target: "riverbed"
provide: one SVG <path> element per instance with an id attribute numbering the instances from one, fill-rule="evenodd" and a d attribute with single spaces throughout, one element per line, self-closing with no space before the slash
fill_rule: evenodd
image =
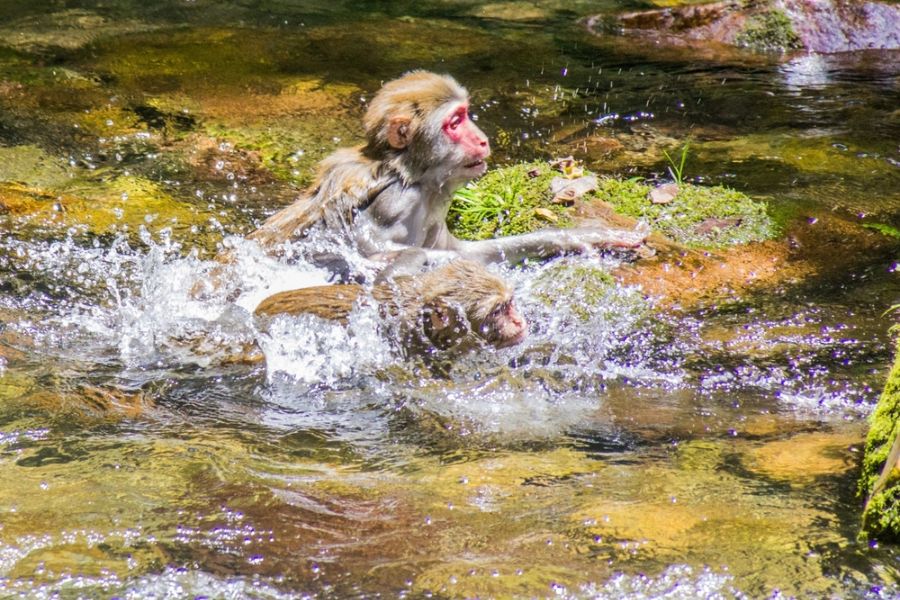
<path id="1" fill-rule="evenodd" d="M 9 597 L 537 597 L 596 598 L 895 597 L 899 592 L 896 548 L 857 540 L 860 506 L 855 486 L 866 427 L 893 357 L 888 308 L 900 300 L 897 245 L 853 253 L 825 223 L 836 218 L 857 236 L 887 236 L 900 225 L 900 55 L 896 51 L 825 55 L 664 48 L 639 38 L 589 33 L 581 18 L 631 7 L 627 2 L 390 2 L 176 1 L 34 2 L 0 7 L 0 588 Z M 376 310 L 357 310 L 348 329 L 308 317 L 261 333 L 249 312 L 276 285 L 300 285 L 317 275 L 309 265 L 266 257 L 243 237 L 310 183 L 316 162 L 337 148 L 361 142 L 364 105 L 383 82 L 417 67 L 451 74 L 471 91 L 473 114 L 492 142 L 491 165 L 572 155 L 598 174 L 662 181 L 667 176 L 665 155 L 691 142 L 684 174 L 692 183 L 729 185 L 765 203 L 787 239 L 798 226 L 810 268 L 793 277 L 735 292 L 661 299 L 632 278 L 589 303 L 553 274 L 558 263 L 494 270 L 511 282 L 532 334 L 521 346 L 440 360 L 409 355 L 383 335 Z M 194 285 L 216 271 L 215 256 L 227 246 L 239 286 L 198 297 Z M 615 272 L 620 257 L 566 257 Z M 264 364 L 235 360 L 250 345 L 263 349 Z"/>

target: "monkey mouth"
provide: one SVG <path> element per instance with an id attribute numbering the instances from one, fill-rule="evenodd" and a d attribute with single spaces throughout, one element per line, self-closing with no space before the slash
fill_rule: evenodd
<path id="1" fill-rule="evenodd" d="M 486 164 L 483 159 L 480 159 L 464 165 L 464 168 L 469 169 L 478 169 L 485 168 Z"/>
<path id="2" fill-rule="evenodd" d="M 524 341 L 527 336 L 529 331 L 527 327 L 522 327 L 513 337 L 502 340 L 498 343 L 495 344 L 495 347 L 500 348 L 506 348 L 514 346 L 519 344 Z"/>

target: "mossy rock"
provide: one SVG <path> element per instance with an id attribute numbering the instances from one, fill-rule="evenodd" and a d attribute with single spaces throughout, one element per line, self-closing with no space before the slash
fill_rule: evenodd
<path id="1" fill-rule="evenodd" d="M 775 235 L 776 229 L 763 204 L 736 190 L 722 186 L 702 186 L 685 183 L 680 185 L 676 196 L 669 203 L 657 204 L 650 201 L 651 186 L 636 179 L 621 180 L 606 178 L 600 180 L 598 190 L 593 194 L 593 198 L 608 202 L 621 214 L 648 221 L 653 229 L 684 245 L 703 248 L 718 248 L 770 239 Z"/>
<path id="2" fill-rule="evenodd" d="M 769 239 L 775 235 L 777 229 L 763 204 L 738 191 L 722 186 L 702 186 L 685 183 L 680 185 L 674 198 L 666 204 L 655 204 L 650 199 L 651 186 L 638 179 L 599 178 L 597 190 L 581 197 L 584 202 L 603 201 L 611 205 L 618 213 L 647 221 L 653 229 L 684 245 L 703 248 L 717 248 Z M 480 180 L 472 183 L 457 192 L 449 211 L 448 223 L 452 232 L 460 238 L 473 240 L 526 233 L 551 226 L 565 228 L 574 224 L 570 209 L 554 201 L 549 182 L 564 175 L 543 161 L 510 165 L 490 171 Z"/>
<path id="3" fill-rule="evenodd" d="M 564 206 L 552 203 L 550 184 L 553 178 L 562 175 L 545 162 L 537 161 L 528 163 L 520 163 L 490 171 L 478 181 L 470 184 L 457 192 L 451 205 L 448 220 L 451 231 L 462 239 L 475 240 L 526 233 L 541 229 L 550 224 L 559 227 L 571 226 L 573 222 Z"/>
<path id="4" fill-rule="evenodd" d="M 33 188 L 16 184 L 0 184 L 0 211 L 9 215 L 17 227 L 29 227 L 59 232 L 74 228 L 96 235 L 126 231 L 138 232 L 142 226 L 153 232 L 168 228 L 187 231 L 195 227 L 194 239 L 202 238 L 209 232 L 218 237 L 217 231 L 207 232 L 209 221 L 212 216 L 222 219 L 221 215 L 214 215 L 206 206 L 197 206 L 171 196 L 157 183 L 140 177 L 132 176 L 105 178 L 101 176 L 95 179 L 75 179 L 70 185 L 47 189 Z"/>
<path id="5" fill-rule="evenodd" d="M 770 9 L 749 18 L 744 28 L 738 35 L 735 41 L 737 45 L 760 51 L 777 51 L 782 52 L 793 49 L 803 48 L 802 42 L 794 30 L 790 18 L 782 11 L 775 9 Z"/>
<path id="6" fill-rule="evenodd" d="M 610 294 L 617 289 L 615 279 L 600 267 L 580 262 L 576 263 L 564 260 L 554 264 L 540 274 L 534 283 L 532 294 L 547 306 L 558 305 L 563 298 L 567 299 L 565 303 L 581 321 L 589 321 L 599 307 L 609 306 Z M 619 311 L 619 307 L 611 308 L 611 312 Z"/>
<path id="7" fill-rule="evenodd" d="M 865 497 L 871 496 L 864 510 L 863 517 L 863 535 L 884 540 L 900 541 L 900 480 L 897 469 L 893 470 L 876 492 L 872 495 L 896 437 L 900 434 L 900 346 L 898 346 L 897 356 L 878 404 L 870 419 L 870 429 L 867 437 L 858 489 L 859 495 Z"/>

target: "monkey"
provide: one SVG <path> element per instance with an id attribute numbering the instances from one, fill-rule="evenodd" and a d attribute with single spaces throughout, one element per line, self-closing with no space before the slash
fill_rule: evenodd
<path id="1" fill-rule="evenodd" d="M 394 274 L 408 273 L 458 257 L 486 264 L 504 262 L 515 264 L 529 258 L 544 259 L 562 254 L 582 252 L 591 248 L 610 249 L 639 249 L 649 232 L 643 229 L 628 230 L 602 225 L 569 229 L 547 229 L 531 233 L 479 241 L 460 240 L 450 233 L 446 221 L 453 193 L 461 185 L 484 174 L 490 152 L 489 140 L 470 116 L 468 92 L 452 77 L 417 69 L 383 85 L 371 101 L 363 119 L 366 141 L 361 147 L 339 149 L 321 162 L 313 185 L 300 199 L 271 216 L 249 236 L 269 251 L 275 251 L 280 244 L 306 236 L 315 225 L 340 233 L 364 256 L 390 265 Z M 324 262 L 333 268 L 334 256 L 327 256 Z"/>
<path id="2" fill-rule="evenodd" d="M 358 284 L 346 284 L 310 287 L 278 293 L 263 300 L 253 312 L 259 318 L 270 318 L 279 315 L 309 314 L 346 324 L 350 312 L 360 302 L 373 301 L 384 316 L 399 324 L 401 342 L 408 348 L 418 349 L 425 347 L 443 350 L 468 350 L 482 342 L 500 349 L 520 344 L 528 336 L 528 323 L 517 310 L 511 288 L 499 277 L 491 273 L 481 264 L 470 260 L 458 259 L 421 275 L 401 275 L 367 288 Z"/>

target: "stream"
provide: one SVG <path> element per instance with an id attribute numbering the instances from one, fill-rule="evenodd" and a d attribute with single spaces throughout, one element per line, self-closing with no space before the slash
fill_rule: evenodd
<path id="1" fill-rule="evenodd" d="M 0 4 L 0 596 L 31 598 L 453 598 L 457 597 L 678 598 L 898 597 L 900 556 L 894 546 L 858 541 L 860 507 L 855 484 L 867 427 L 893 358 L 890 307 L 900 302 L 898 250 L 859 252 L 845 270 L 828 269 L 840 252 L 833 230 L 815 229 L 834 217 L 869 236 L 900 224 L 900 52 L 784 56 L 719 49 L 664 48 L 636 37 L 591 34 L 581 18 L 635 7 L 626 0 L 476 3 L 465 0 L 377 2 L 250 0 L 36 0 Z M 510 282 L 532 334 L 519 346 L 452 357 L 410 355 L 385 334 L 385 319 L 373 308 L 358 308 L 346 328 L 310 317 L 283 318 L 261 331 L 251 311 L 269 293 L 325 281 L 297 247 L 294 261 L 269 257 L 243 237 L 310 183 L 316 162 L 337 148 L 360 143 L 364 104 L 384 82 L 414 67 L 450 73 L 470 90 L 473 115 L 492 142 L 491 166 L 573 154 L 598 174 L 666 179 L 665 155 L 690 140 L 685 176 L 694 183 L 728 185 L 764 202 L 777 221 L 811 228 L 803 243 L 814 270 L 741 294 L 718 294 L 684 305 L 647 294 L 640 285 L 617 285 L 598 299 L 559 275 L 560 262 L 616 269 L 621 258 L 591 254 L 517 268 L 490 267 Z M 233 255 L 231 283 L 198 296 L 195 285 L 215 275 L 223 247 Z M 241 360 L 253 346 L 263 350 L 264 363 Z"/>

